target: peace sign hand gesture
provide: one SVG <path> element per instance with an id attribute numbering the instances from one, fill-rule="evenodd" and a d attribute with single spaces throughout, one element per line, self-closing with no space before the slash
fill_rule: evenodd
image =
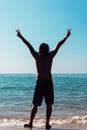
<path id="1" fill-rule="evenodd" d="M 71 34 L 71 30 L 73 29 L 68 29 L 67 32 L 66 37 L 69 37 Z"/>
<path id="2" fill-rule="evenodd" d="M 21 34 L 19 29 L 14 31 L 18 32 L 17 33 L 17 35 L 20 39 L 22 35 Z"/>

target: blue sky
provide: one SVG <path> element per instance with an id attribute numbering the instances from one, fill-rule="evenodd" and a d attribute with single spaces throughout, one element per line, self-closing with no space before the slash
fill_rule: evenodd
<path id="1" fill-rule="evenodd" d="M 72 28 L 72 32 L 71 35 L 60 49 L 58 53 L 54 59 L 52 69 L 52 73 L 87 73 L 87 0 L 0 0 L 0 73 L 36 73 L 35 62 L 30 53 L 28 49 L 23 43 L 16 35 L 15 29 L 19 28 L 23 36 L 32 44 L 34 48 L 38 51 L 38 50 L 40 43 L 45 42 L 49 44 L 50 48 L 50 50 L 54 48 L 59 41 L 64 37 L 68 28 Z"/>

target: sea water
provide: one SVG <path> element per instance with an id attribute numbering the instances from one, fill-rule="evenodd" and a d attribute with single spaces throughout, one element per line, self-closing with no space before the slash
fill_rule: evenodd
<path id="1" fill-rule="evenodd" d="M 54 94 L 55 96 L 54 101 L 53 110 L 51 118 L 50 123 L 56 126 L 57 124 L 74 123 L 87 123 L 87 74 L 54 74 L 52 75 L 53 79 L 54 89 Z M 35 86 L 36 80 L 36 78 L 34 74 L 1 74 L 0 77 L 0 126 L 21 126 L 25 123 L 29 121 L 29 118 L 32 105 L 32 100 Z M 44 126 L 45 122 L 46 108 L 44 100 L 43 101 L 42 106 L 38 108 L 38 111 L 34 121 L 34 125 L 37 126 Z"/>

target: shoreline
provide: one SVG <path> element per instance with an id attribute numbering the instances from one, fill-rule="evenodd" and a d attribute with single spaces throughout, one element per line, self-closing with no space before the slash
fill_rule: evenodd
<path id="1" fill-rule="evenodd" d="M 63 124 L 55 126 L 52 125 L 52 128 L 49 130 L 87 130 L 87 124 L 75 124 L 71 123 L 73 124 Z M 21 126 L 0 126 L 0 130 L 45 130 L 45 126 L 41 127 L 25 128 Z"/>
<path id="2" fill-rule="evenodd" d="M 27 128 L 23 128 L 11 127 L 5 127 L 7 128 L 2 127 L 2 129 L 0 126 L 0 130 L 46 130 L 43 128 L 32 128 L 34 129 Z M 57 127 L 59 128 L 53 128 L 50 130 L 87 130 L 87 128 L 63 128 Z"/>

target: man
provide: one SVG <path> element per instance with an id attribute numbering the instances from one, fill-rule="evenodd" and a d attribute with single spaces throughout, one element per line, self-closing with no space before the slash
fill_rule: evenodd
<path id="1" fill-rule="evenodd" d="M 25 124 L 24 127 L 27 127 L 32 128 L 33 126 L 33 122 L 35 115 L 37 111 L 38 106 L 41 106 L 41 104 L 44 96 L 45 100 L 46 106 L 46 129 L 50 129 L 51 127 L 51 125 L 49 123 L 52 111 L 52 105 L 54 102 L 54 96 L 53 85 L 51 72 L 52 62 L 54 57 L 57 53 L 62 44 L 63 44 L 70 35 L 71 33 L 71 29 L 68 29 L 65 37 L 59 42 L 58 43 L 55 48 L 54 50 L 50 51 L 49 52 L 49 48 L 48 44 L 44 43 L 41 44 L 39 48 L 39 52 L 36 52 L 32 46 L 21 34 L 19 30 L 20 29 L 16 30 L 17 34 L 17 35 L 25 44 L 29 49 L 31 53 L 35 60 L 36 64 L 37 73 L 36 74 L 36 85 L 34 94 L 33 98 L 32 107 L 30 118 L 30 120 L 29 124 Z"/>

